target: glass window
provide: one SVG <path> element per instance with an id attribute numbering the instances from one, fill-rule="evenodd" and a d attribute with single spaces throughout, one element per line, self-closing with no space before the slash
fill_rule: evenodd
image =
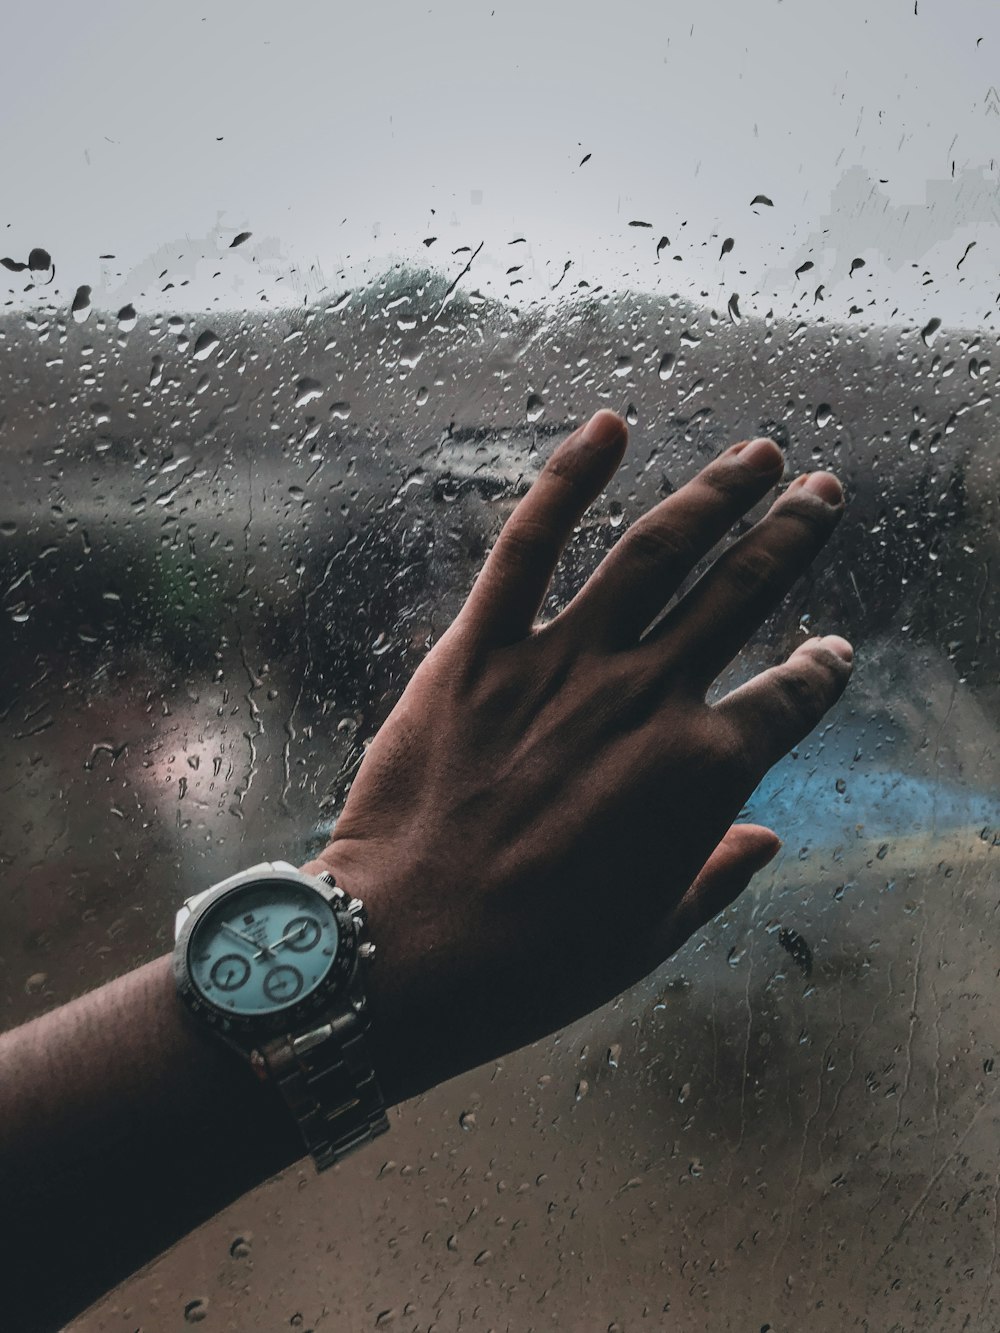
<path id="1" fill-rule="evenodd" d="M 2 382 L 0 549 L 5 679 L 1 706 L 4 1025 L 21 1023 L 167 950 L 181 894 L 276 854 L 301 860 L 324 844 L 365 749 L 419 662 L 458 610 L 497 531 L 557 440 L 601 405 L 627 415 L 632 437 L 623 466 L 577 532 L 544 611 L 558 612 L 628 525 L 730 443 L 765 431 L 787 448 L 787 474 L 829 466 L 845 481 L 850 505 L 837 536 L 718 688 L 782 659 L 805 634 L 843 632 L 857 649 L 851 689 L 820 727 L 772 771 L 747 808 L 786 839 L 782 853 L 731 908 L 645 982 L 569 1029 L 398 1108 L 388 1137 L 318 1178 L 306 1161 L 239 1202 L 76 1322 L 79 1333 L 147 1328 L 590 1328 L 994 1328 L 1000 1320 L 996 909 L 1000 837 L 997 456 L 992 430 L 1000 244 L 996 215 L 1000 26 L 994 4 L 744 4 L 492 5 L 275 6 L 68 7 L 43 43 L 26 10 L 5 22 Z"/>

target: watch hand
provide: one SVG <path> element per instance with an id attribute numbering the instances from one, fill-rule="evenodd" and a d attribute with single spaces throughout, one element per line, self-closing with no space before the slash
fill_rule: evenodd
<path id="1" fill-rule="evenodd" d="M 266 953 L 271 953 L 282 945 L 302 935 L 307 928 L 306 924 L 298 927 L 293 931 L 287 934 L 271 945 L 265 946 L 259 954 L 255 955 L 255 959 L 261 957 Z"/>
<path id="2" fill-rule="evenodd" d="M 257 943 L 227 923 L 223 923 L 222 929 L 227 931 L 232 935 L 251 947 L 256 950 L 258 947 Z M 271 953 L 270 947 L 265 945 L 259 954 L 255 954 L 255 958 L 266 956 Z"/>

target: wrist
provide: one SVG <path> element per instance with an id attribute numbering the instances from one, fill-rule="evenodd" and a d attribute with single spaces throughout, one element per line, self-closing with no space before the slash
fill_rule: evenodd
<path id="1" fill-rule="evenodd" d="M 361 842 L 332 841 L 318 858 L 301 867 L 308 874 L 331 873 L 339 887 L 365 903 L 369 939 L 375 947 L 374 959 L 365 977 L 366 1004 L 370 1022 L 368 1041 L 373 1067 L 388 1106 L 412 1098 L 502 1052 L 482 1044 L 489 1030 L 466 1010 L 460 997 L 472 994 L 474 977 L 461 975 L 462 960 L 440 947 L 432 913 L 426 911 L 427 893 L 414 891 L 414 885 L 427 885 L 432 876 L 418 867 L 406 868 L 401 858 L 378 856 Z"/>

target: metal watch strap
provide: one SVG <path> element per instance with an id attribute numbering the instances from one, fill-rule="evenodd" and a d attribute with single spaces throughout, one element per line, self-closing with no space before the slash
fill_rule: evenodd
<path id="1" fill-rule="evenodd" d="M 293 1113 L 318 1170 L 322 1171 L 389 1128 L 384 1101 L 367 1051 L 367 1021 L 350 1006 L 309 1032 L 273 1039 L 260 1049 L 259 1057 Z"/>
<path id="2" fill-rule="evenodd" d="M 273 1038 L 249 1053 L 244 1045 L 236 1043 L 260 1075 L 274 1081 L 294 1116 L 318 1171 L 326 1169 L 355 1149 L 389 1129 L 384 1100 L 368 1051 L 369 1022 L 364 1006 L 364 995 L 356 973 L 342 1008 L 308 1030 Z M 178 934 L 185 916 L 198 908 L 202 901 L 232 880 L 218 883 L 185 901 L 174 928 Z M 301 874 L 290 862 L 264 862 L 231 879 L 235 880 L 251 874 L 264 877 L 274 870 Z M 326 874 L 317 877 L 332 885 L 333 876 Z"/>

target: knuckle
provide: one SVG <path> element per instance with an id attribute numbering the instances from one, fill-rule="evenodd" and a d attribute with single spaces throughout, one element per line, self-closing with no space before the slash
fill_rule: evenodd
<path id="1" fill-rule="evenodd" d="M 697 743 L 693 746 L 687 764 L 693 786 L 707 786 L 718 794 L 738 789 L 750 792 L 757 784 L 761 775 L 757 758 L 742 727 L 733 719 L 711 707 L 700 709 L 703 716 L 702 722 L 696 726 L 693 734 Z"/>
<path id="2" fill-rule="evenodd" d="M 714 739 L 714 748 L 715 762 L 722 772 L 738 778 L 748 778 L 753 770 L 753 758 L 742 734 L 734 727 L 726 726 L 719 729 Z"/>
<path id="3" fill-rule="evenodd" d="M 547 525 L 533 518 L 512 516 L 501 533 L 495 548 L 501 560 L 521 566 L 537 561 L 541 557 L 555 553 L 558 545 L 555 535 Z"/>
<path id="4" fill-rule="evenodd" d="M 777 701 L 791 723 L 796 726 L 811 725 L 822 713 L 828 705 L 828 692 L 823 679 L 824 671 L 812 669 L 806 664 L 780 668 L 775 684 Z"/>
<path id="5" fill-rule="evenodd" d="M 727 575 L 739 591 L 750 596 L 783 588 L 787 581 L 785 564 L 769 550 L 760 544 L 752 543 L 740 548 L 731 556 Z"/>
<path id="6" fill-rule="evenodd" d="M 754 476 L 744 468 L 734 468 L 731 460 L 718 460 L 703 471 L 697 481 L 716 496 L 727 502 L 738 501 L 742 508 L 747 502 L 747 493 Z"/>
<path id="7" fill-rule="evenodd" d="M 631 558 L 640 566 L 661 569 L 665 567 L 680 566 L 687 568 L 695 564 L 700 554 L 689 537 L 677 526 L 662 523 L 640 522 L 630 528 L 625 540 Z"/>

